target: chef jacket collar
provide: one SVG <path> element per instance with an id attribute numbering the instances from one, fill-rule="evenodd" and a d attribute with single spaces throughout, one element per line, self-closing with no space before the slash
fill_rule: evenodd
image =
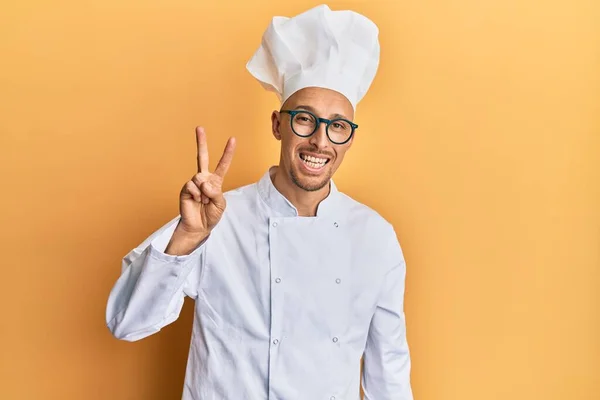
<path id="1" fill-rule="evenodd" d="M 291 217 L 298 216 L 298 212 L 295 206 L 276 189 L 272 181 L 272 177 L 278 167 L 271 166 L 258 183 L 258 190 L 261 197 L 266 204 L 283 217 Z M 327 197 L 320 202 L 317 209 L 317 217 L 328 216 L 332 216 L 340 211 L 336 207 L 340 194 L 333 180 L 330 180 L 330 192 Z"/>

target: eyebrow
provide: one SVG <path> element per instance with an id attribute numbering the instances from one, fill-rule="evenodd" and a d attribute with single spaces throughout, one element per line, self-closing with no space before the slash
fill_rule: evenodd
<path id="1" fill-rule="evenodd" d="M 308 105 L 299 105 L 295 107 L 296 111 L 298 109 L 304 109 L 309 111 L 315 114 L 317 114 L 316 110 L 312 107 Z M 335 119 L 340 118 L 348 120 L 350 120 L 349 118 L 341 114 L 337 113 L 330 115 L 329 119 Z"/>

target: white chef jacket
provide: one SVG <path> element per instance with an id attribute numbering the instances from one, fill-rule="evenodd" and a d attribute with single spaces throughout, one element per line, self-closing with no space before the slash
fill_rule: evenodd
<path id="1" fill-rule="evenodd" d="M 194 322 L 182 399 L 189 400 L 359 400 L 360 362 L 364 354 L 363 387 L 366 400 L 413 400 L 409 376 L 411 367 L 403 310 L 405 261 L 393 227 L 374 211 L 339 192 L 331 180 L 329 196 L 320 203 L 316 217 L 299 217 L 296 208 L 272 184 L 273 167 L 258 182 L 226 193 L 227 209 L 207 240 L 188 256 L 166 255 L 164 251 L 179 221 L 177 217 L 162 227 L 124 257 L 121 274 L 109 296 L 106 313 L 107 326 L 116 338 L 134 342 L 155 333 L 178 318 L 186 295 L 196 300 Z"/>

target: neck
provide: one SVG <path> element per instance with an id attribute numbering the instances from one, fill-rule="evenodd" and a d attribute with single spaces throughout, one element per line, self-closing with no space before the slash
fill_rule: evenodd
<path id="1" fill-rule="evenodd" d="M 299 216 L 310 217 L 315 216 L 319 203 L 328 196 L 330 191 L 330 185 L 328 184 L 321 189 L 316 191 L 307 191 L 299 187 L 292 182 L 291 177 L 287 176 L 279 167 L 276 167 L 273 174 L 272 179 L 273 184 L 278 191 L 289 201 L 294 205 L 298 212 Z"/>

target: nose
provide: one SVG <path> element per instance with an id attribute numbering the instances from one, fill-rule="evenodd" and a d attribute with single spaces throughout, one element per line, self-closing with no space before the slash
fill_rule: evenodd
<path id="1" fill-rule="evenodd" d="M 316 132 L 309 138 L 309 142 L 314 146 L 321 150 L 327 148 L 329 145 L 329 140 L 327 136 L 326 130 L 326 126 L 327 126 L 325 122 L 320 122 Z"/>

